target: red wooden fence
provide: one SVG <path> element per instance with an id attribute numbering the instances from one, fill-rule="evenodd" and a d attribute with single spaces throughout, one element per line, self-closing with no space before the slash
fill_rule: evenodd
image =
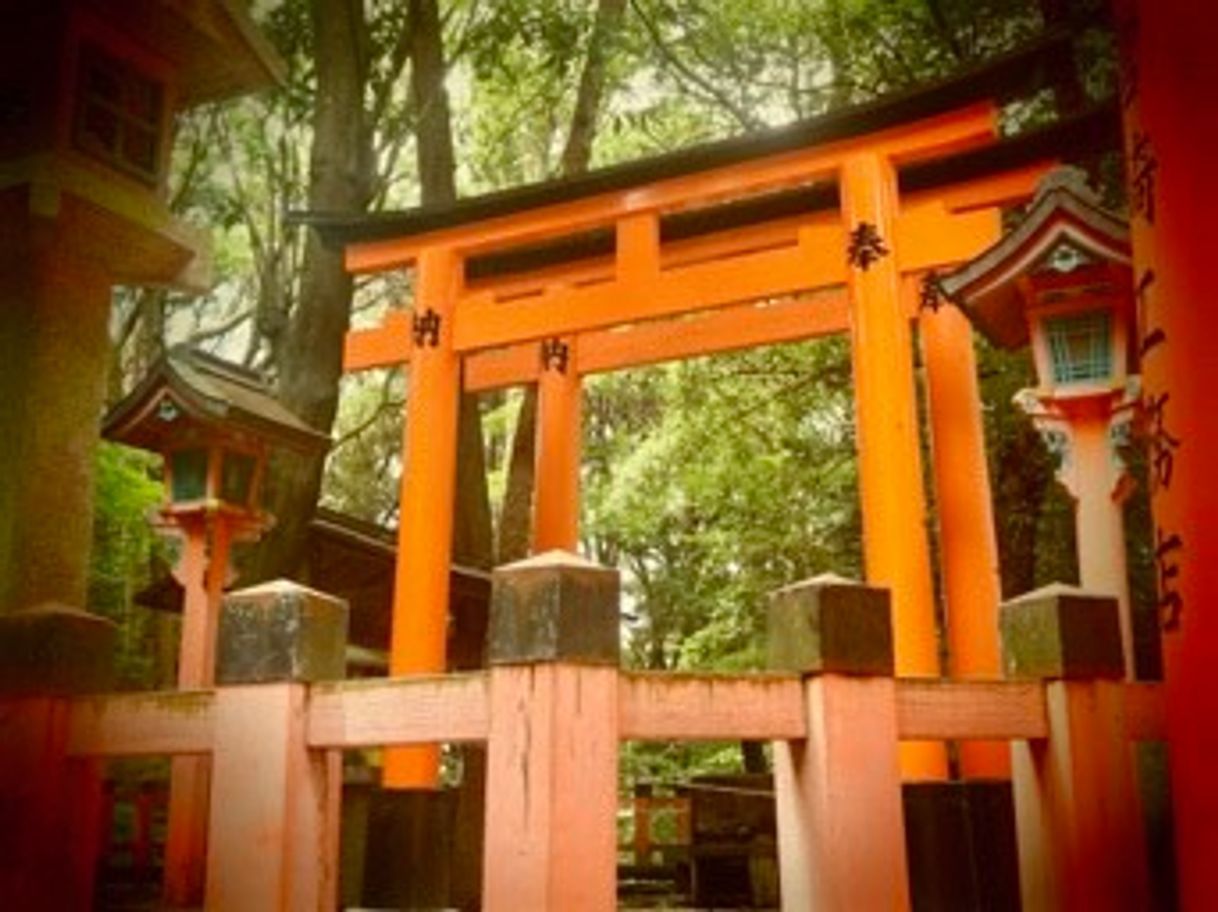
<path id="1" fill-rule="evenodd" d="M 6 801 L 16 789 L 12 775 L 56 767 L 71 781 L 85 781 L 97 759 L 141 755 L 210 754 L 213 760 L 206 909 L 333 909 L 337 901 L 338 823 L 343 749 L 446 742 L 487 742 L 488 754 L 484 903 L 487 910 L 615 909 L 618 744 L 624 740 L 773 740 L 783 909 L 877 909 L 909 906 L 897 750 L 899 740 L 1009 740 L 1012 744 L 1023 897 L 1027 908 L 1146 908 L 1147 875 L 1130 752 L 1131 742 L 1163 738 L 1160 687 L 1060 674 L 1049 680 L 973 681 L 915 680 L 840 671 L 735 675 L 640 674 L 564 648 L 562 641 L 600 596 L 567 584 L 587 568 L 554 564 L 497 571 L 497 586 L 516 593 L 509 611 L 537 612 L 541 590 L 551 599 L 553 648 L 513 659 L 526 634 L 499 626 L 500 652 L 487 672 L 420 678 L 306 683 L 297 679 L 220 685 L 209 691 L 0 700 L 0 735 L 13 736 L 22 720 L 38 729 L 53 717 L 58 739 L 42 740 L 37 758 L 0 760 Z M 0 869 L 0 890 L 24 880 L 24 896 L 36 896 L 47 868 L 26 857 L 24 870 Z M 29 826 L 36 804 L 8 801 L 19 815 L 5 826 Z M 53 811 L 57 798 L 43 792 L 37 798 Z M 54 820 L 74 822 L 72 806 Z M 274 597 L 291 601 L 291 589 L 280 588 Z"/>

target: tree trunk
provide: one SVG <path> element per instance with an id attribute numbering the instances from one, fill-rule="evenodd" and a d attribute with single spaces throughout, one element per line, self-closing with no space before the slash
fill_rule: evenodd
<path id="1" fill-rule="evenodd" d="M 607 58 L 614 37 L 619 30 L 626 0 L 599 0 L 595 19 L 580 79 L 574 111 L 561 161 L 563 176 L 571 176 L 587 171 L 604 96 Z M 536 453 L 537 387 L 531 384 L 526 386 L 514 429 L 506 489 L 498 540 L 497 557 L 500 564 L 524 558 L 530 550 Z"/>
<path id="2" fill-rule="evenodd" d="M 361 0 L 343 0 L 339 11 L 334 0 L 311 0 L 311 12 L 317 84 L 310 160 L 308 206 L 317 211 L 359 213 L 366 208 L 371 180 L 372 157 L 363 106 L 366 71 L 366 28 Z M 278 396 L 285 406 L 318 430 L 329 433 L 336 413 L 342 365 L 342 348 L 350 317 L 353 280 L 344 268 L 341 251 L 325 248 L 313 233 L 305 241 L 300 295 L 277 352 Z M 276 527 L 261 544 L 249 570 L 256 580 L 299 573 L 305 552 L 307 530 L 318 500 L 325 457 L 284 454 L 273 459 L 268 478 L 267 505 L 276 518 Z"/>
<path id="3" fill-rule="evenodd" d="M 421 201 L 424 206 L 446 206 L 456 201 L 455 164 L 448 99 L 444 84 L 445 70 L 442 29 L 436 0 L 411 0 L 409 5 L 411 74 L 410 87 L 412 102 L 418 114 L 417 155 L 421 187 Z M 462 393 L 460 405 L 457 470 L 452 551 L 455 561 L 489 569 L 494 560 L 491 522 L 480 411 L 476 394 Z"/>

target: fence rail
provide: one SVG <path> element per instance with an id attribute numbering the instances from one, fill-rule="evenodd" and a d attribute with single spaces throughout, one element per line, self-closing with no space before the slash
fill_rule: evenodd
<path id="1" fill-rule="evenodd" d="M 797 674 L 683 674 L 622 672 L 618 678 L 618 739 L 662 741 L 794 740 L 808 737 L 804 689 Z M 317 683 L 310 688 L 306 726 L 308 747 L 316 749 L 349 749 L 427 743 L 486 742 L 489 733 L 489 673 Z M 1049 737 L 1044 681 L 968 681 L 913 678 L 895 680 L 897 729 L 900 740 L 1037 740 Z M 72 756 L 115 757 L 209 753 L 212 748 L 215 692 L 202 690 L 88 696 L 70 701 L 67 753 Z M 1164 731 L 1162 686 L 1140 681 L 1123 685 L 1127 739 L 1134 741 L 1163 739 Z"/>

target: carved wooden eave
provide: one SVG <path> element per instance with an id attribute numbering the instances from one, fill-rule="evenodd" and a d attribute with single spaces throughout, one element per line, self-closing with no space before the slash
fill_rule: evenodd
<path id="1" fill-rule="evenodd" d="M 121 4 L 108 0 L 85 0 L 85 5 L 94 9 L 112 25 L 147 44 L 176 69 L 177 106 L 183 108 L 223 100 L 283 83 L 287 67 L 254 25 L 243 3 L 238 0 L 125 0 Z"/>
<path id="2" fill-rule="evenodd" d="M 220 440 L 236 440 L 259 445 L 280 446 L 306 453 L 326 448 L 331 440 L 305 423 L 277 401 L 257 373 L 195 350 L 179 346 L 162 357 L 136 388 L 106 415 L 101 432 L 105 438 L 153 452 L 163 452 L 184 433 Z"/>
<path id="3" fill-rule="evenodd" d="M 1042 302 L 1042 296 L 1065 286 L 1111 296 L 1123 306 L 1132 306 L 1130 274 L 1131 251 L 1127 221 L 1099 206 L 1078 172 L 1072 169 L 1059 169 L 1046 178 L 1020 224 L 989 249 L 940 280 L 943 293 L 958 304 L 989 341 L 1006 348 L 1019 348 L 1029 343 L 1028 307 Z"/>

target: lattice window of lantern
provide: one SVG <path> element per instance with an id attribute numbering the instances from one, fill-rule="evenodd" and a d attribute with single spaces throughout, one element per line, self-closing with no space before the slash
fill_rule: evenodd
<path id="1" fill-rule="evenodd" d="M 1043 321 L 1050 351 L 1054 382 L 1062 385 L 1109 380 L 1112 370 L 1111 316 L 1106 310 L 1084 313 L 1048 318 Z"/>

